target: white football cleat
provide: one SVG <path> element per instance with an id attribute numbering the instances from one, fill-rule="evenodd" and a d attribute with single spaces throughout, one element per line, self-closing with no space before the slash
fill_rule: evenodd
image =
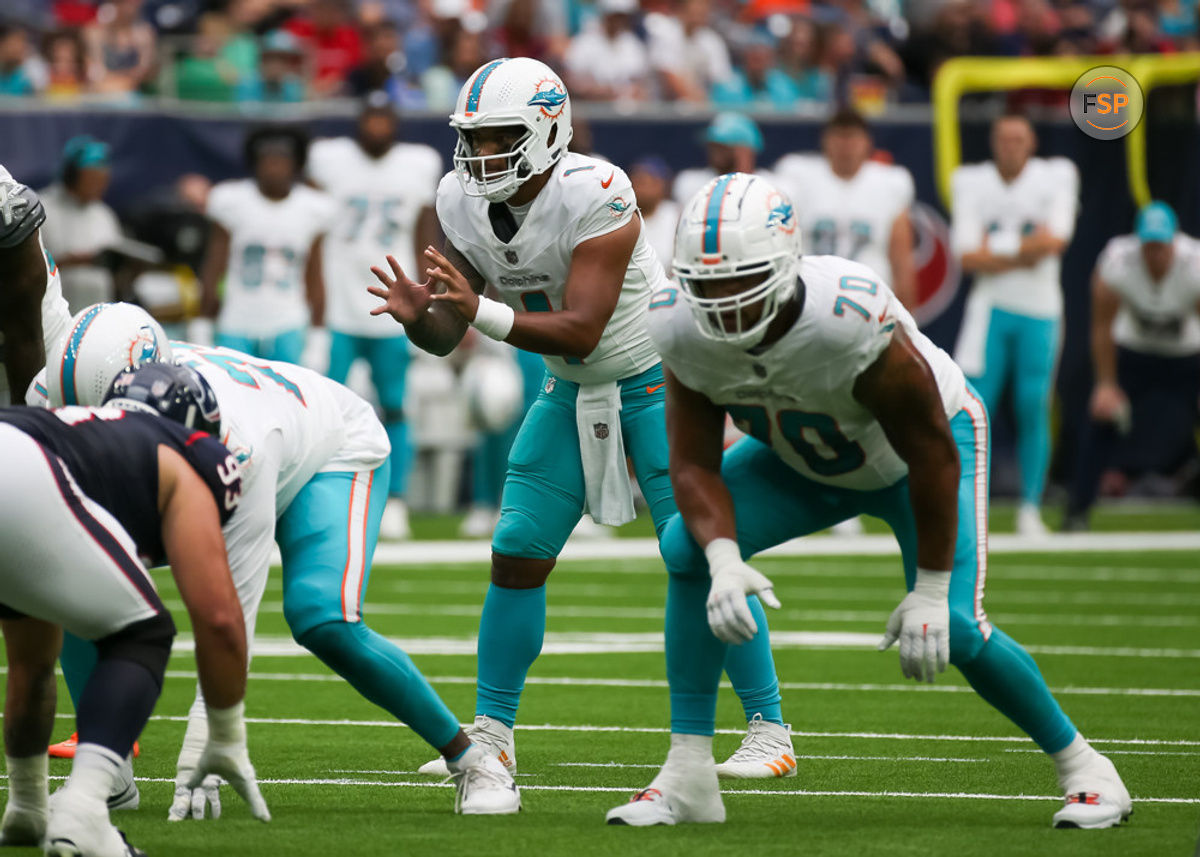
<path id="1" fill-rule="evenodd" d="M 683 823 L 723 823 L 726 816 L 718 785 L 714 761 L 710 753 L 704 754 L 678 740 L 698 737 L 673 735 L 671 751 L 666 762 L 649 787 L 636 793 L 629 802 L 610 810 L 606 816 L 606 824 L 636 826 L 673 825 Z"/>
<path id="2" fill-rule="evenodd" d="M 1098 754 L 1096 759 L 1087 766 L 1060 783 L 1065 792 L 1064 805 L 1053 817 L 1053 827 L 1060 828 L 1102 829 L 1117 826 L 1129 819 L 1133 810 L 1131 798 L 1112 762 L 1105 756 Z"/>
<path id="3" fill-rule="evenodd" d="M 1050 532 L 1042 519 L 1040 507 L 1031 503 L 1022 503 L 1018 509 L 1016 519 L 1016 531 L 1018 535 L 1030 538 L 1040 538 L 1047 537 Z"/>
<path id="4" fill-rule="evenodd" d="M 31 808 L 17 805 L 10 799 L 5 808 L 0 826 L 0 846 L 34 847 L 42 845 L 47 823 L 47 812 L 45 808 Z"/>
<path id="5" fill-rule="evenodd" d="M 760 713 L 749 721 L 747 733 L 737 751 L 724 762 L 716 767 L 717 777 L 729 779 L 764 779 L 796 776 L 797 764 L 790 733 L 790 727 L 776 724 L 763 720 Z"/>
<path id="6" fill-rule="evenodd" d="M 380 538 L 387 541 L 403 541 L 412 538 L 407 506 L 403 499 L 398 497 L 390 497 L 387 501 L 381 518 L 379 534 Z"/>
<path id="7" fill-rule="evenodd" d="M 486 753 L 496 758 L 511 776 L 517 773 L 513 730 L 499 721 L 487 716 L 478 715 L 473 724 L 465 728 L 466 735 Z M 444 758 L 439 757 L 419 767 L 418 773 L 445 777 L 451 774 Z"/>
<path id="8" fill-rule="evenodd" d="M 144 853 L 128 843 L 123 834 L 112 825 L 104 802 L 65 788 L 51 795 L 44 844 L 46 857 L 145 857 Z"/>
<path id="9" fill-rule="evenodd" d="M 471 815 L 493 815 L 518 813 L 521 808 L 519 791 L 510 773 L 498 759 L 476 746 L 467 752 L 471 757 L 469 761 L 465 759 L 461 768 L 450 775 L 456 787 L 455 813 Z"/>
<path id="10" fill-rule="evenodd" d="M 132 766 L 131 756 L 127 756 L 118 771 L 113 784 L 113 789 L 107 800 L 107 804 L 110 811 L 137 810 L 140 804 L 140 793 L 135 781 Z"/>

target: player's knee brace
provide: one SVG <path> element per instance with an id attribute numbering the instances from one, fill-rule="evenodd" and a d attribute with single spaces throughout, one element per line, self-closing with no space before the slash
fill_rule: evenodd
<path id="1" fill-rule="evenodd" d="M 665 527 L 659 542 L 660 553 L 670 574 L 686 577 L 708 577 L 707 562 L 703 552 L 692 537 L 685 524 L 681 515 L 675 514 Z"/>
<path id="2" fill-rule="evenodd" d="M 119 631 L 95 642 L 99 660 L 118 659 L 131 661 L 144 667 L 155 676 L 160 689 L 169 658 L 172 642 L 177 630 L 169 613 L 164 611 L 154 617 L 134 623 Z"/>
<path id="3" fill-rule="evenodd" d="M 986 642 L 978 621 L 972 611 L 953 607 L 950 611 L 950 662 L 959 667 L 974 660 L 979 654 Z"/>

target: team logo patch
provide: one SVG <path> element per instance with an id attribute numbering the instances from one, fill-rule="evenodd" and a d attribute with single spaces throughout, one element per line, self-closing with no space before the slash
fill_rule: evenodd
<path id="1" fill-rule="evenodd" d="M 951 252 L 949 226 L 940 213 L 930 206 L 918 202 L 909 210 L 914 232 L 914 262 L 916 270 L 917 299 L 913 314 L 919 325 L 924 326 L 938 317 L 952 304 L 959 288 L 961 276 L 957 257 Z"/>
<path id="2" fill-rule="evenodd" d="M 510 264 L 517 264 L 519 260 L 517 255 L 515 251 L 509 249 L 505 251 L 505 257 L 506 261 Z"/>
<path id="3" fill-rule="evenodd" d="M 616 197 L 605 204 L 613 217 L 618 217 L 624 214 L 629 209 L 629 203 L 625 201 L 622 197 Z"/>
<path id="4" fill-rule="evenodd" d="M 594 435 L 597 439 L 604 440 L 609 437 L 609 428 L 607 423 L 600 422 L 593 425 L 593 429 Z"/>
<path id="5" fill-rule="evenodd" d="M 554 119 L 561 115 L 567 102 L 567 95 L 561 84 L 556 80 L 548 78 L 538 82 L 534 96 L 526 103 L 530 106 L 535 106 L 539 108 L 541 113 L 548 118 Z"/>
<path id="6" fill-rule="evenodd" d="M 556 378 L 552 376 L 547 378 L 545 385 L 544 390 L 546 394 L 551 394 L 555 390 L 556 384 Z"/>
<path id="7" fill-rule="evenodd" d="M 776 228 L 787 234 L 794 233 L 796 226 L 796 220 L 793 207 L 783 196 L 777 193 L 772 193 L 768 199 L 768 213 L 766 225 L 769 228 Z"/>
<path id="8" fill-rule="evenodd" d="M 139 330 L 137 336 L 130 344 L 129 365 L 136 368 L 148 363 L 155 362 L 159 354 L 159 343 L 153 330 L 149 325 L 144 325 Z"/>
<path id="9" fill-rule="evenodd" d="M 1065 804 L 1079 804 L 1095 806 L 1100 805 L 1100 797 L 1099 793 L 1080 792 L 1067 795 L 1065 799 Z"/>

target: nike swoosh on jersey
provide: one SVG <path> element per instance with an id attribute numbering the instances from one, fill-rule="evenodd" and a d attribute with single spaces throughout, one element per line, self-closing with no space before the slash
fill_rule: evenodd
<path id="1" fill-rule="evenodd" d="M 611 184 L 615 175 L 615 171 L 609 174 L 611 175 L 605 180 L 602 180 L 601 183 L 602 188 L 607 189 Z"/>
<path id="2" fill-rule="evenodd" d="M 665 382 L 655 385 L 646 387 L 647 394 L 652 394 L 660 389 L 665 386 Z"/>

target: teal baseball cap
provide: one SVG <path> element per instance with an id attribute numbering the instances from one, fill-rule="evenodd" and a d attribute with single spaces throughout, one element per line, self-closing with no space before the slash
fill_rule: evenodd
<path id="1" fill-rule="evenodd" d="M 708 127 L 704 136 L 705 142 L 734 146 L 743 146 L 751 148 L 756 152 L 761 152 L 763 148 L 763 140 L 761 132 L 757 124 L 747 116 L 737 113 L 725 112 L 716 115 Z"/>
<path id="2" fill-rule="evenodd" d="M 1164 202 L 1154 201 L 1140 208 L 1136 218 L 1135 231 L 1138 238 L 1142 243 L 1156 242 L 1169 243 L 1174 239 L 1177 228 L 1177 217 L 1171 206 Z"/>
<path id="3" fill-rule="evenodd" d="M 72 164 L 77 168 L 94 168 L 105 169 L 110 166 L 111 150 L 109 145 L 89 135 L 84 134 L 72 138 L 65 144 L 63 152 L 63 165 Z"/>

